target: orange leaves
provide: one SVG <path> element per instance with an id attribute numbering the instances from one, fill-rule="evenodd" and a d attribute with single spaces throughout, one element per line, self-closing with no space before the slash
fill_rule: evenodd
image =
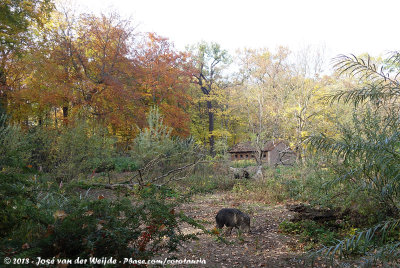
<path id="1" fill-rule="evenodd" d="M 124 140 L 132 140 L 136 133 L 136 126 L 145 127 L 146 112 L 156 104 L 165 116 L 165 123 L 173 129 L 173 135 L 187 136 L 189 132 L 187 107 L 189 100 L 187 92 L 191 76 L 187 55 L 177 51 L 169 40 L 152 33 L 139 38 L 127 21 L 122 19 L 116 13 L 107 16 L 83 15 L 77 20 L 72 21 L 62 15 L 54 17 L 56 27 L 49 28 L 44 35 L 48 41 L 33 48 L 29 56 L 14 65 L 15 72 L 23 72 L 24 74 L 10 95 L 10 108 L 18 113 L 13 114 L 18 121 L 52 119 L 55 127 L 59 122 L 67 122 L 72 125 L 75 116 L 101 122 Z"/>
<path id="2" fill-rule="evenodd" d="M 214 234 L 219 235 L 220 234 L 220 230 L 216 227 L 215 227 L 210 231 Z"/>
<path id="3" fill-rule="evenodd" d="M 142 97 L 147 106 L 151 106 L 155 105 L 159 106 L 165 118 L 164 123 L 173 129 L 173 135 L 187 136 L 189 131 L 188 123 L 189 117 L 185 110 L 188 103 L 189 97 L 187 91 L 190 81 L 190 73 L 188 73 L 188 62 L 185 54 L 176 52 L 172 44 L 165 38 L 160 37 L 153 33 L 149 33 L 147 37 L 139 47 L 138 56 L 136 60 L 136 70 L 138 82 Z"/>

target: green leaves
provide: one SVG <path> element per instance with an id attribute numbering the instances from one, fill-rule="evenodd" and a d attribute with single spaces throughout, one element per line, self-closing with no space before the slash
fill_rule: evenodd
<path id="1" fill-rule="evenodd" d="M 384 63 L 379 63 L 371 59 L 369 55 L 365 57 L 361 57 L 341 55 L 334 59 L 334 66 L 339 73 L 340 74 L 346 74 L 359 80 L 359 83 L 353 88 L 342 90 L 328 97 L 333 102 L 342 100 L 347 103 L 353 103 L 356 107 L 366 101 L 370 101 L 378 106 L 382 106 L 383 101 L 388 101 L 397 97 L 400 93 L 399 82 L 397 79 L 399 72 L 399 65 L 400 59 L 395 52 Z"/>
<path id="2" fill-rule="evenodd" d="M 324 255 L 332 260 L 337 256 L 356 254 L 366 255 L 366 263 L 377 260 L 386 261 L 388 256 L 387 252 L 391 252 L 395 257 L 399 255 L 398 230 L 400 211 L 400 133 L 398 126 L 399 107 L 397 101 L 400 91 L 398 78 L 399 62 L 398 53 L 380 64 L 376 63 L 368 56 L 364 57 L 348 56 L 341 55 L 336 60 L 335 66 L 340 74 L 346 74 L 359 80 L 355 83 L 327 97 L 333 102 L 340 101 L 354 104 L 353 120 L 351 124 L 339 126 L 340 136 L 334 138 L 321 134 L 308 137 L 308 143 L 315 153 L 325 153 L 336 159 L 334 162 L 337 178 L 330 183 L 331 187 L 342 185 L 347 186 L 349 191 L 354 193 L 351 202 L 359 204 L 360 208 L 365 210 L 369 205 L 371 212 L 368 216 L 370 223 L 382 222 L 347 239 L 339 241 L 336 245 L 313 252 L 317 255 Z M 361 195 L 366 193 L 369 198 L 362 203 Z M 392 240 L 388 240 L 388 235 L 392 233 Z M 396 219 L 387 219 L 394 216 Z"/>
<path id="3" fill-rule="evenodd" d="M 10 49 L 14 49 L 21 45 L 21 40 L 24 34 L 26 34 L 30 25 L 35 24 L 42 25 L 43 21 L 47 18 L 50 12 L 54 7 L 51 0 L 32 0 L 28 1 L 14 0 L 5 0 L 0 3 L 0 51 L 6 48 Z"/>
<path id="4" fill-rule="evenodd" d="M 311 253 L 310 257 L 314 258 L 319 255 L 321 255 L 332 260 L 336 257 L 342 257 L 357 253 L 368 256 L 363 260 L 364 264 L 373 263 L 378 260 L 395 260 L 400 253 L 400 242 L 387 243 L 390 239 L 399 234 L 399 228 L 400 220 L 396 219 L 390 219 L 358 233 L 346 239 L 338 241 L 335 245 L 328 247 L 323 247 L 316 251 Z"/>
<path id="5" fill-rule="evenodd" d="M 12 125 L 7 123 L 7 116 L 3 114 L 4 115 L 0 115 L 0 172 L 4 169 L 11 168 L 21 168 L 29 164 L 27 161 L 30 155 L 29 147 L 24 135 L 22 131 L 18 126 Z"/>

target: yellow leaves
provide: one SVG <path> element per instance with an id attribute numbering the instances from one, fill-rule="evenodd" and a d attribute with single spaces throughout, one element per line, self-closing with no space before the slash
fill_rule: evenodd
<path id="1" fill-rule="evenodd" d="M 310 134 L 306 131 L 301 131 L 301 133 L 300 133 L 302 138 L 306 137 Z"/>
<path id="2" fill-rule="evenodd" d="M 53 217 L 57 220 L 62 220 L 69 214 L 64 213 L 66 212 L 62 210 L 56 210 L 58 211 L 54 212 Z"/>
<path id="3" fill-rule="evenodd" d="M 213 135 L 215 137 L 220 138 L 222 137 L 226 138 L 224 137 L 230 138 L 232 135 L 228 130 L 224 129 L 217 129 L 219 130 L 215 130 L 210 134 L 209 135 L 209 136 Z"/>
<path id="4" fill-rule="evenodd" d="M 86 212 L 82 215 L 86 216 L 90 216 L 93 215 L 94 211 L 90 210 Z"/>

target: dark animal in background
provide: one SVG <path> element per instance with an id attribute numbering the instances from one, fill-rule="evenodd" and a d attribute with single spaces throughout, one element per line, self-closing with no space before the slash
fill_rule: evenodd
<path id="1" fill-rule="evenodd" d="M 243 231 L 248 231 L 246 232 L 250 233 L 250 217 L 246 214 L 237 209 L 231 208 L 224 208 L 219 211 L 216 216 L 216 223 L 218 228 L 222 229 L 224 225 L 229 229 L 229 235 L 234 227 Z"/>

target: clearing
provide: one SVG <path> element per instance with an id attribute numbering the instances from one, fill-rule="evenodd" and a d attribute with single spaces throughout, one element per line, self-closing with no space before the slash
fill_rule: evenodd
<path id="1" fill-rule="evenodd" d="M 200 195 L 193 197 L 193 202 L 181 206 L 186 215 L 190 216 L 199 221 L 209 230 L 215 227 L 215 216 L 218 211 L 225 207 L 232 208 L 237 208 L 250 215 L 251 219 L 251 234 L 243 233 L 239 235 L 235 228 L 230 235 L 225 235 L 226 240 L 231 243 L 226 244 L 209 235 L 201 234 L 201 231 L 189 226 L 183 229 L 184 233 L 199 233 L 199 240 L 185 243 L 177 254 L 175 254 L 178 259 L 205 259 L 207 263 L 206 267 L 303 267 L 301 259 L 302 252 L 295 249 L 297 242 L 294 238 L 279 233 L 278 229 L 279 223 L 285 219 L 288 220 L 293 213 L 287 210 L 284 205 L 279 205 L 271 206 L 264 204 L 247 203 L 246 201 L 240 202 L 228 193 L 221 192 L 210 194 Z"/>

